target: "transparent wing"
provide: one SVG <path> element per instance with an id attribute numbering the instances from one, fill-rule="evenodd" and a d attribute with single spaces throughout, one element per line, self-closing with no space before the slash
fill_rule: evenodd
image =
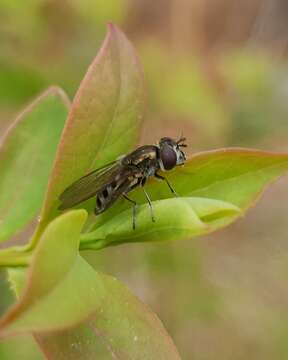
<path id="1" fill-rule="evenodd" d="M 59 197 L 61 203 L 58 209 L 62 210 L 70 208 L 96 195 L 99 190 L 106 184 L 110 182 L 116 175 L 120 173 L 123 168 L 120 161 L 115 161 L 91 172 L 73 183 L 67 188 L 64 191 Z"/>

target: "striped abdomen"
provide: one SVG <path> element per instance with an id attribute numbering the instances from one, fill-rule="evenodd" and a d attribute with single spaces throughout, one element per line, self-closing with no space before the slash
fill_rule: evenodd
<path id="1" fill-rule="evenodd" d="M 107 209 L 110 205 L 112 205 L 117 198 L 116 196 L 115 198 L 115 193 L 117 193 L 118 186 L 117 181 L 112 181 L 112 182 L 98 192 L 96 196 L 96 201 L 95 214 L 98 214 L 102 212 Z"/>
<path id="2" fill-rule="evenodd" d="M 122 195 L 129 192 L 133 187 L 137 186 L 142 177 L 136 174 L 126 177 L 117 176 L 113 181 L 99 191 L 96 196 L 96 201 L 95 214 L 99 214 L 107 209 Z"/>

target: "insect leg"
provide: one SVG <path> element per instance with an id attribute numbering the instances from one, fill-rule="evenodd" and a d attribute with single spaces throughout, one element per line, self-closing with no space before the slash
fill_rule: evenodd
<path id="1" fill-rule="evenodd" d="M 154 223 L 155 221 L 155 219 L 153 209 L 151 200 L 149 196 L 144 187 L 142 187 L 143 190 L 146 198 L 148 202 L 150 209 L 151 218 Z"/>
<path id="2" fill-rule="evenodd" d="M 132 226 L 134 231 L 136 227 L 136 208 L 138 204 L 137 203 L 137 202 L 129 198 L 127 195 L 123 194 L 122 194 L 124 198 L 133 204 L 132 211 Z"/>
<path id="3" fill-rule="evenodd" d="M 179 196 L 175 190 L 173 188 L 169 182 L 166 178 L 156 173 L 155 172 L 154 176 L 159 179 L 164 180 L 173 194 L 177 197 Z"/>

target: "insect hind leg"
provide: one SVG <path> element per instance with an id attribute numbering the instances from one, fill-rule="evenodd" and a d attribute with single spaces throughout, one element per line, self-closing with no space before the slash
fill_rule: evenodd
<path id="1" fill-rule="evenodd" d="M 144 187 L 142 187 L 143 190 L 148 203 L 150 208 L 150 213 L 152 221 L 155 222 L 155 220 L 153 208 L 151 200 L 149 196 Z"/>
<path id="2" fill-rule="evenodd" d="M 138 205 L 137 202 L 129 198 L 127 195 L 123 194 L 122 194 L 124 198 L 133 204 L 132 211 L 132 226 L 134 231 L 136 228 L 136 209 Z"/>

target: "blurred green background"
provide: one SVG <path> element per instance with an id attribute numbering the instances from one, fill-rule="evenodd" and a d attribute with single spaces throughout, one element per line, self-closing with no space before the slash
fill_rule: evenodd
<path id="1" fill-rule="evenodd" d="M 279 151 L 288 151 L 288 6 L 287 0 L 117 0 L 66 0 L 0 0 L 0 135 L 16 114 L 40 92 L 52 84 L 61 85 L 72 99 L 88 66 L 97 52 L 105 34 L 107 21 L 112 21 L 119 25 L 135 45 L 144 67 L 147 84 L 148 103 L 145 123 L 143 127 L 141 143 L 155 142 L 161 136 L 179 136 L 182 131 L 188 139 L 190 153 L 223 146 L 242 146 Z M 226 229 L 211 235 L 190 241 L 174 243 L 124 245 L 97 252 L 86 252 L 85 256 L 95 268 L 116 276 L 123 281 L 158 314 L 175 341 L 183 359 L 211 360 L 274 359 L 288 359 L 288 252 L 287 229 L 288 198 L 287 179 L 283 178 L 272 186 L 245 218 Z M 0 359 L 43 359 L 30 337 L 18 337 L 0 343 Z M 5 279 L 5 272 L 0 272 L 0 313 L 4 312 L 14 299 Z"/>

